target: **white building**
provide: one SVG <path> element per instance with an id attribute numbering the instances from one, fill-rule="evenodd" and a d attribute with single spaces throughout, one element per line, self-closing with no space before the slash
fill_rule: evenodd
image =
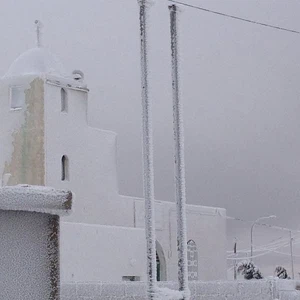
<path id="1" fill-rule="evenodd" d="M 0 172 L 3 186 L 21 184 L 43 185 L 72 190 L 76 196 L 73 215 L 65 218 L 61 228 L 62 233 L 61 238 L 62 251 L 61 256 L 63 281 L 101 281 L 146 280 L 146 269 L 144 219 L 144 200 L 118 194 L 116 166 L 116 134 L 89 126 L 87 110 L 88 104 L 88 89 L 82 73 L 78 71 L 69 76 L 64 71 L 60 62 L 44 48 L 35 48 L 26 52 L 16 59 L 0 82 L 0 117 L 1 121 L 0 138 L 1 149 L 0 156 Z M 210 280 L 226 278 L 226 213 L 224 209 L 187 205 L 187 218 L 189 247 L 189 275 L 191 280 Z M 158 275 L 158 280 L 177 280 L 176 223 L 176 209 L 173 202 L 156 201 L 156 220 Z"/>

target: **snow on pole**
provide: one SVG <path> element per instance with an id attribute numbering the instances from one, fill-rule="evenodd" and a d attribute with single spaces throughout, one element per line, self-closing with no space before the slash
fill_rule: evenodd
<path id="1" fill-rule="evenodd" d="M 142 108 L 143 130 L 143 171 L 144 187 L 145 209 L 145 226 L 147 250 L 147 269 L 148 289 L 147 294 L 149 300 L 155 299 L 156 285 L 156 247 L 154 205 L 154 185 L 153 150 L 152 122 L 151 107 L 151 102 L 148 96 L 148 71 L 147 48 L 147 0 L 138 0 L 140 8 L 140 31 L 141 53 L 141 66 Z"/>
<path id="2" fill-rule="evenodd" d="M 189 299 L 190 295 L 188 284 L 188 275 L 187 252 L 187 237 L 186 214 L 186 198 L 185 175 L 184 146 L 184 134 L 183 125 L 182 106 L 180 101 L 179 92 L 178 56 L 178 50 L 177 15 L 177 9 L 176 5 L 169 6 L 170 14 L 171 49 L 172 67 L 172 83 L 173 105 L 173 117 L 175 152 L 175 185 L 176 193 L 177 215 L 177 232 L 178 254 L 178 272 L 179 290 L 183 292 L 183 299 Z"/>

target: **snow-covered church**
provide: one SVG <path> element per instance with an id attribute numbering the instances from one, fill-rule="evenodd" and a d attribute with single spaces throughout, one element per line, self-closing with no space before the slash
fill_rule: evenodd
<path id="1" fill-rule="evenodd" d="M 146 258 L 144 222 L 144 203 L 143 199 L 118 194 L 116 163 L 116 133 L 89 126 L 88 118 L 88 97 L 89 91 L 82 72 L 76 69 L 72 74 L 66 74 L 62 65 L 56 57 L 41 46 L 27 51 L 15 60 L 0 81 L 0 117 L 1 121 L 0 138 L 0 182 L 2 186 L 22 184 L 49 186 L 59 189 L 68 189 L 76 194 L 73 213 L 64 219 L 61 226 L 61 255 L 62 281 L 119 281 L 126 280 L 137 281 L 146 279 Z M 214 280 L 226 278 L 226 210 L 217 208 L 187 205 L 189 280 Z M 176 215 L 176 208 L 173 202 L 156 201 L 157 271 L 157 280 L 177 280 Z"/>

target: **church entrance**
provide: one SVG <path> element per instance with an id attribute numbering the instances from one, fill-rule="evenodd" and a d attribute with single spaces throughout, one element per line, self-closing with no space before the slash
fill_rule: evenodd
<path id="1" fill-rule="evenodd" d="M 157 252 L 156 253 L 156 269 L 157 267 L 156 274 L 156 279 L 157 281 L 161 281 L 161 273 L 160 266 L 160 262 Z"/>

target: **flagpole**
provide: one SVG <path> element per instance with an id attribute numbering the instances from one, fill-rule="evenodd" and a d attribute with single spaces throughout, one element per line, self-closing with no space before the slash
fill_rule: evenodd
<path id="1" fill-rule="evenodd" d="M 177 9 L 176 5 L 169 6 L 170 16 L 171 51 L 172 73 L 172 83 L 173 105 L 173 116 L 174 138 L 175 162 L 174 161 L 175 169 L 175 185 L 176 195 L 177 217 L 177 233 L 178 255 L 178 273 L 179 291 L 183 291 L 183 299 L 186 300 L 190 299 L 190 294 L 188 284 L 188 272 L 187 249 L 187 236 L 186 213 L 186 195 L 185 172 L 184 145 L 184 135 L 183 120 L 182 105 L 180 100 L 179 83 L 178 49 L 177 15 Z"/>
<path id="2" fill-rule="evenodd" d="M 151 101 L 148 94 L 148 70 L 147 47 L 147 0 L 138 0 L 140 11 L 139 10 L 140 18 L 140 33 L 141 67 L 142 109 L 143 131 L 143 175 L 144 187 L 145 209 L 145 227 L 147 250 L 147 281 L 148 285 L 147 294 L 149 300 L 155 299 L 156 285 L 156 247 L 154 205 L 155 207 L 154 198 L 154 178 L 153 155 L 153 143 L 152 122 Z"/>

